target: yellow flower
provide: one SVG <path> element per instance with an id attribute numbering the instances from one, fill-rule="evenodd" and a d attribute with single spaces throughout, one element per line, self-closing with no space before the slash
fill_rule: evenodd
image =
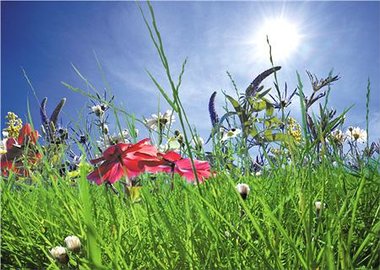
<path id="1" fill-rule="evenodd" d="M 300 142 L 302 139 L 301 127 L 300 126 L 294 118 L 290 117 L 288 119 L 287 129 L 287 133 L 294 138 L 296 142 Z"/>
<path id="2" fill-rule="evenodd" d="M 8 112 L 6 117 L 5 118 L 9 121 L 6 123 L 7 127 L 6 127 L 3 132 L 7 133 L 8 137 L 13 138 L 17 138 L 19 134 L 19 132 L 22 127 L 22 121 L 16 114 L 12 112 Z"/>

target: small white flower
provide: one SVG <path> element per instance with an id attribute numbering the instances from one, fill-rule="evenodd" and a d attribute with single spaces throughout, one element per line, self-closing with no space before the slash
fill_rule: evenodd
<path id="1" fill-rule="evenodd" d="M 7 153 L 7 149 L 6 144 L 7 140 L 6 138 L 0 141 L 0 156 L 1 154 L 5 154 Z"/>
<path id="2" fill-rule="evenodd" d="M 101 117 L 104 113 L 104 111 L 101 105 L 95 105 L 91 107 L 92 112 L 98 117 Z"/>
<path id="3" fill-rule="evenodd" d="M 163 114 L 159 113 L 158 115 L 154 114 L 151 115 L 152 118 L 150 119 L 145 119 L 145 125 L 149 128 L 153 130 L 157 130 L 158 128 L 162 131 L 165 127 L 170 125 L 175 122 L 175 117 L 172 110 L 168 110 Z"/>
<path id="4" fill-rule="evenodd" d="M 318 214 L 322 209 L 323 209 L 327 207 L 326 203 L 322 203 L 321 201 L 316 201 L 315 204 L 315 208 Z"/>
<path id="5" fill-rule="evenodd" d="M 239 183 L 238 185 L 237 183 L 236 189 L 240 194 L 244 200 L 246 199 L 250 192 L 250 188 L 247 184 L 243 183 Z"/>
<path id="6" fill-rule="evenodd" d="M 66 237 L 64 241 L 65 241 L 67 248 L 72 251 L 79 251 L 81 247 L 81 244 L 80 239 L 76 236 L 69 236 L 67 237 Z"/>
<path id="7" fill-rule="evenodd" d="M 358 127 L 349 127 L 346 132 L 346 138 L 352 142 L 354 142 L 365 143 L 367 139 L 367 133 L 365 130 L 361 129 Z"/>
<path id="8" fill-rule="evenodd" d="M 67 252 L 65 248 L 61 246 L 59 246 L 52 248 L 50 251 L 51 256 L 61 263 L 65 264 L 66 263 L 70 260 L 69 259 Z"/>
<path id="9" fill-rule="evenodd" d="M 331 136 L 334 142 L 339 144 L 343 144 L 343 143 L 345 139 L 345 137 L 342 131 L 340 130 L 334 130 L 331 134 Z"/>
<path id="10" fill-rule="evenodd" d="M 181 144 L 180 143 L 176 137 L 173 137 L 169 138 L 169 139 L 167 143 L 167 149 L 170 150 L 179 150 L 181 148 Z"/>
<path id="11" fill-rule="evenodd" d="M 104 124 L 102 128 L 102 132 L 107 135 L 109 133 L 109 129 L 108 125 Z"/>
<path id="12" fill-rule="evenodd" d="M 317 201 L 316 200 L 315 205 L 316 210 L 320 210 L 322 207 L 322 202 L 321 201 Z"/>
<path id="13" fill-rule="evenodd" d="M 235 137 L 242 132 L 240 131 L 242 130 L 235 128 L 233 128 L 227 131 L 224 131 L 223 134 L 221 141 L 223 142 L 227 140 Z"/>
<path id="14" fill-rule="evenodd" d="M 198 136 L 194 136 L 191 142 L 191 144 L 193 144 L 196 149 L 201 149 L 204 144 L 204 141 L 202 137 Z"/>
<path id="15" fill-rule="evenodd" d="M 255 176 L 261 176 L 262 175 L 262 171 L 257 171 L 255 174 Z"/>
<path id="16" fill-rule="evenodd" d="M 8 138 L 9 134 L 7 131 L 2 131 L 2 135 L 4 139 Z"/>

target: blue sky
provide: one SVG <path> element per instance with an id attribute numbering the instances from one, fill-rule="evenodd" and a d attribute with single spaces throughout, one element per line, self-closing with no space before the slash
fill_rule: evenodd
<path id="1" fill-rule="evenodd" d="M 244 91 L 257 74 L 270 67 L 269 56 L 258 55 L 256 35 L 263 27 L 264 21 L 281 16 L 296 25 L 302 39 L 294 52 L 285 59 L 273 60 L 283 67 L 278 75 L 282 86 L 287 82 L 290 89 L 296 88 L 296 70 L 300 72 L 306 89 L 310 89 L 305 69 L 321 77 L 326 77 L 331 69 L 340 74 L 341 79 L 333 85 L 329 104 L 340 112 L 351 105 L 355 105 L 349 113 L 345 126 L 353 125 L 365 128 L 365 101 L 367 78 L 371 79 L 372 96 L 370 106 L 370 135 L 372 140 L 380 138 L 380 2 L 192 2 L 152 2 L 173 74 L 177 76 L 182 62 L 187 56 L 188 62 L 181 90 L 181 96 L 191 121 L 204 138 L 208 136 L 211 126 L 207 109 L 208 99 L 213 91 L 218 91 L 217 104 L 220 115 L 224 104 L 221 90 L 235 93 L 226 72 L 231 73 L 239 88 Z M 139 118 L 148 117 L 160 107 L 162 112 L 169 108 L 147 75 L 146 70 L 151 71 L 162 84 L 166 86 L 164 73 L 138 8 L 135 2 L 1 2 L 1 103 L 2 125 L 7 111 L 13 111 L 25 119 L 27 98 L 30 100 L 33 119 L 39 127 L 38 104 L 23 76 L 22 67 L 26 71 L 35 89 L 38 98 L 49 97 L 48 110 L 52 108 L 62 97 L 68 98 L 61 118 L 64 124 L 77 121 L 79 112 L 86 115 L 86 99 L 64 87 L 61 81 L 86 90 L 86 86 L 73 70 L 71 64 L 75 65 L 101 92 L 105 87 L 94 56 L 94 50 L 103 66 L 105 75 L 119 106 Z M 296 115 L 299 111 L 299 100 L 293 100 L 292 110 Z M 265 86 L 273 86 L 271 77 L 265 81 Z M 141 4 L 147 12 L 145 3 Z"/>

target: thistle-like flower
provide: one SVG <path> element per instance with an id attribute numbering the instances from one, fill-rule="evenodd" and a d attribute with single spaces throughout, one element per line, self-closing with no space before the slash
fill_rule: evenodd
<path id="1" fill-rule="evenodd" d="M 346 132 L 346 137 L 349 141 L 354 142 L 365 143 L 367 140 L 367 133 L 365 130 L 361 129 L 358 127 L 349 127 Z"/>
<path id="2" fill-rule="evenodd" d="M 79 251 L 81 247 L 81 243 L 79 238 L 78 237 L 73 235 L 74 236 L 67 236 L 64 241 L 65 241 L 67 247 L 70 251 L 74 251 L 75 252 Z"/>
<path id="3" fill-rule="evenodd" d="M 55 259 L 59 262 L 63 264 L 64 264 L 68 263 L 69 259 L 67 252 L 67 251 L 64 247 L 60 246 L 59 246 L 52 248 L 50 251 L 50 253 L 54 259 Z"/>
<path id="4" fill-rule="evenodd" d="M 243 183 L 238 183 L 240 184 L 237 184 L 236 188 L 239 193 L 245 201 L 248 196 L 250 192 L 250 188 L 247 184 Z"/>

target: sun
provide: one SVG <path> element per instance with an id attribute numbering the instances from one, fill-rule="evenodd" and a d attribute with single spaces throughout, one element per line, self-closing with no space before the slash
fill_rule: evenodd
<path id="1" fill-rule="evenodd" d="M 272 54 L 274 61 L 284 62 L 294 55 L 298 48 L 300 44 L 301 40 L 301 36 L 299 32 L 299 28 L 296 23 L 289 20 L 285 18 L 280 17 L 265 20 L 255 36 L 255 49 L 257 58 L 268 60 L 269 58 L 269 47 L 267 41 L 267 36 L 272 49 Z"/>

